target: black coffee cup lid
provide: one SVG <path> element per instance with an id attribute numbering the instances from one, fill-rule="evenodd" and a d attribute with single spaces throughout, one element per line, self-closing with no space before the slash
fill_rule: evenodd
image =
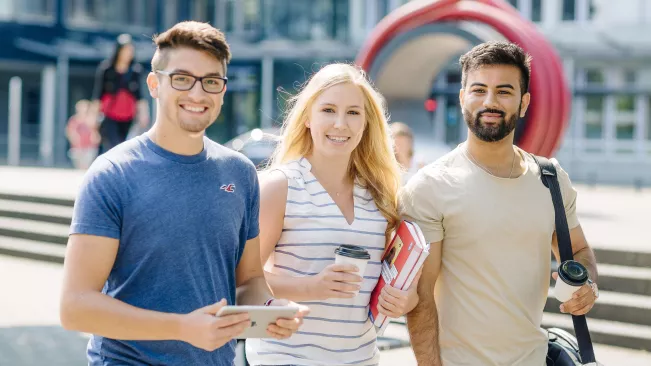
<path id="1" fill-rule="evenodd" d="M 335 254 L 356 259 L 363 259 L 367 260 L 370 259 L 370 255 L 367 250 L 361 247 L 352 245 L 347 245 L 345 244 L 335 249 Z"/>
<path id="2" fill-rule="evenodd" d="M 569 260 L 564 262 L 559 266 L 558 271 L 559 278 L 564 282 L 572 286 L 580 286 L 586 283 L 588 279 L 588 272 L 586 268 L 580 263 L 576 261 Z"/>

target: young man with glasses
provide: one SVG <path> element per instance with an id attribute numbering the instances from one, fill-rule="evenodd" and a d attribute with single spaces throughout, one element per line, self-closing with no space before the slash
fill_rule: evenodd
<path id="1" fill-rule="evenodd" d="M 230 51 L 222 33 L 205 23 L 183 22 L 155 38 L 156 49 L 147 83 L 150 93 L 157 101 L 157 119 L 149 132 L 120 145 L 98 158 L 88 171 L 75 204 L 64 268 L 64 282 L 61 300 L 61 321 L 65 328 L 93 334 L 89 342 L 87 354 L 90 365 L 131 365 L 154 364 L 193 365 L 232 365 L 234 357 L 234 338 L 251 325 L 247 315 L 215 316 L 223 305 L 286 305 L 289 301 L 273 299 L 263 275 L 260 259 L 258 232 L 259 190 L 255 167 L 245 157 L 206 138 L 204 132 L 219 116 L 226 87 L 226 65 L 230 59 Z M 284 339 L 294 333 L 303 321 L 304 309 L 293 319 L 282 319 L 266 328 L 270 337 Z"/>

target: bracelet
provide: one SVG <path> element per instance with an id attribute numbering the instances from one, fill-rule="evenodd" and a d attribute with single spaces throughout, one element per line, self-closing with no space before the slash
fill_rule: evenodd
<path id="1" fill-rule="evenodd" d="M 264 306 L 270 306 L 274 299 L 275 300 L 272 296 L 272 298 L 269 298 L 264 304 Z"/>

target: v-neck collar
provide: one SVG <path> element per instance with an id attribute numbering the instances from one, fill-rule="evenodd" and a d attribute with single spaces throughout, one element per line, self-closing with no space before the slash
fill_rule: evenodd
<path id="1" fill-rule="evenodd" d="M 367 190 L 361 186 L 357 177 L 355 177 L 353 191 L 353 221 L 349 223 L 342 210 L 327 190 L 323 186 L 321 183 L 311 171 L 312 167 L 307 158 L 303 157 L 298 160 L 298 163 L 303 170 L 304 177 L 311 182 L 316 182 L 323 191 L 325 191 L 327 196 L 331 203 L 334 203 L 342 217 L 344 222 L 350 229 L 356 222 L 357 213 L 359 201 L 360 199 L 367 200 Z"/>

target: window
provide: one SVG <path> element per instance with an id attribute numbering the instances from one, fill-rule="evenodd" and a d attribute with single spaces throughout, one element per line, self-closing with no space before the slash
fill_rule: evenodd
<path id="1" fill-rule="evenodd" d="M 265 2 L 263 12 L 265 12 L 265 37 L 272 39 L 288 39 L 300 41 L 309 40 L 315 40 L 336 39 L 345 40 L 348 35 L 348 1 L 336 0 L 316 0 L 311 2 L 282 0 L 275 0 L 273 4 Z"/>
<path id="2" fill-rule="evenodd" d="M 166 29 L 171 27 L 178 22 L 179 18 L 178 13 L 179 13 L 178 9 L 179 5 L 178 4 L 178 0 L 166 0 L 165 5 L 163 8 L 163 22 Z"/>
<path id="3" fill-rule="evenodd" d="M 378 0 L 377 5 L 378 20 L 382 19 L 385 16 L 389 13 L 391 9 L 390 8 L 389 0 Z"/>
<path id="4" fill-rule="evenodd" d="M 24 19 L 54 19 L 55 9 L 55 0 L 0 0 L 0 18 L 5 18 L 9 19 L 13 18 Z"/>
<path id="5" fill-rule="evenodd" d="M 588 0 L 588 20 L 589 20 L 593 19 L 595 14 L 596 10 L 594 3 L 594 0 Z"/>
<path id="6" fill-rule="evenodd" d="M 150 28 L 155 28 L 156 24 L 156 0 L 127 0 L 125 7 L 127 9 L 128 15 L 127 19 L 129 25 L 140 26 Z"/>
<path id="7" fill-rule="evenodd" d="M 256 29 L 256 25 L 260 20 L 259 11 L 260 13 L 260 4 L 255 0 L 244 0 L 243 4 L 244 26 L 244 30 L 251 30 Z"/>
<path id="8" fill-rule="evenodd" d="M 12 9 L 13 7 L 11 2 L 5 1 L 0 1 L 0 19 L 7 19 L 11 18 L 12 14 Z"/>
<path id="9" fill-rule="evenodd" d="M 192 20 L 203 22 L 207 22 L 214 26 L 215 24 L 214 20 L 215 10 L 215 0 L 194 0 L 192 4 L 191 15 Z"/>
<path id="10" fill-rule="evenodd" d="M 109 26 L 115 27 L 128 26 L 143 28 L 154 28 L 156 20 L 156 0 L 66 0 L 69 11 L 67 18 L 73 25 L 98 27 Z M 166 6 L 165 12 L 166 22 L 168 15 L 168 6 Z"/>
<path id="11" fill-rule="evenodd" d="M 457 72 L 448 72 L 445 77 L 446 79 L 446 84 L 449 86 L 460 86 L 461 82 L 461 73 Z"/>
<path id="12" fill-rule="evenodd" d="M 624 81 L 626 86 L 635 86 L 637 82 L 637 74 L 636 70 L 625 70 L 624 73 Z"/>
<path id="13" fill-rule="evenodd" d="M 532 3 L 531 8 L 531 20 L 534 22 L 540 22 L 542 19 L 542 0 L 531 0 Z"/>
<path id="14" fill-rule="evenodd" d="M 445 120 L 445 140 L 446 144 L 450 144 L 455 145 L 460 142 L 460 132 L 461 124 L 463 123 L 461 110 L 459 106 L 458 98 L 453 98 L 447 97 L 445 104 L 445 113 L 446 111 Z"/>
<path id="15" fill-rule="evenodd" d="M 587 69 L 585 72 L 585 77 L 587 86 L 588 85 L 603 85 L 605 81 L 605 77 L 602 71 L 598 69 Z"/>
<path id="16" fill-rule="evenodd" d="M 15 0 L 14 3 L 15 10 L 17 14 L 25 15 L 48 16 L 54 14 L 54 5 L 53 0 Z"/>
<path id="17" fill-rule="evenodd" d="M 604 97 L 601 95 L 587 95 L 585 98 L 586 102 L 585 125 L 585 137 L 588 139 L 601 139 L 603 136 L 603 117 Z"/>
<path id="18" fill-rule="evenodd" d="M 634 137 L 636 117 L 635 108 L 635 95 L 620 95 L 616 97 L 616 113 L 615 117 L 616 129 L 616 138 L 620 140 L 632 140 Z"/>
<path id="19" fill-rule="evenodd" d="M 563 0 L 562 3 L 562 20 L 565 21 L 572 21 L 576 20 L 576 0 Z"/>

